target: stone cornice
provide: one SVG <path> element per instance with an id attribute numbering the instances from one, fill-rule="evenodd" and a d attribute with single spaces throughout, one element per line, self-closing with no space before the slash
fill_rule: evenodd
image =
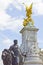
<path id="1" fill-rule="evenodd" d="M 22 33 L 26 30 L 31 31 L 36 31 L 36 33 L 39 29 L 35 27 L 25 27 L 19 32 Z"/>

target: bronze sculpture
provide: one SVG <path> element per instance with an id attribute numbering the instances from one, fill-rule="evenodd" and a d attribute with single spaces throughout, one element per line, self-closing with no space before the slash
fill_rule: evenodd
<path id="1" fill-rule="evenodd" d="M 10 46 L 10 48 L 8 49 L 4 49 L 2 52 L 2 56 L 3 64 L 6 65 L 23 65 L 23 57 L 21 52 L 19 48 L 18 49 L 17 40 L 14 40 L 14 45 Z"/>

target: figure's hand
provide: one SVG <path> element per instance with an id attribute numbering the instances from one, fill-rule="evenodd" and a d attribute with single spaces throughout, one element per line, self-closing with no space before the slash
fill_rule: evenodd
<path id="1" fill-rule="evenodd" d="M 12 54 L 14 55 L 14 52 L 12 50 L 11 53 Z"/>

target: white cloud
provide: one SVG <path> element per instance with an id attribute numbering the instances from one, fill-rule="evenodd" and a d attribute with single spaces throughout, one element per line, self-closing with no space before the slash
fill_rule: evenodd
<path id="1" fill-rule="evenodd" d="M 25 6 L 21 4 L 24 2 L 25 4 L 29 5 L 31 2 L 33 2 L 33 9 L 34 11 L 33 11 L 36 16 L 36 13 L 37 13 L 37 15 L 42 15 L 43 14 L 43 8 L 42 7 L 43 7 L 43 3 L 42 3 L 42 0 L 18 0 L 18 1 L 17 0 L 15 1 L 15 0 L 0 0 L 0 30 L 10 29 L 10 30 L 18 30 L 18 28 L 21 28 L 22 27 L 22 19 L 17 19 L 16 21 L 15 19 L 11 19 L 10 16 L 6 14 L 5 11 L 6 8 L 11 2 L 15 7 L 18 8 L 20 11 L 22 8 L 21 6 Z M 21 5 L 21 6 L 20 6 Z"/>
<path id="2" fill-rule="evenodd" d="M 1 0 L 0 3 L 0 30 L 4 30 L 8 29 L 13 30 L 17 30 L 18 29 L 18 25 L 20 26 L 21 25 L 20 21 L 20 20 L 11 19 L 9 15 L 7 14 L 6 14 L 5 10 L 10 3 L 12 3 L 13 0 Z M 19 24 L 19 23 L 20 23 L 20 24 Z"/>
<path id="3" fill-rule="evenodd" d="M 10 39 L 6 38 L 3 40 L 4 45 L 5 44 L 11 44 L 12 42 Z"/>
<path id="4" fill-rule="evenodd" d="M 33 4 L 33 8 L 34 12 L 33 10 L 34 14 L 35 15 L 43 15 L 43 4 L 42 0 L 17 0 L 19 1 L 15 0 L 17 1 L 13 0 L 13 2 L 12 2 L 14 6 L 20 10 L 23 9 L 20 7 L 25 5 L 21 4 L 24 3 L 29 6 L 32 2 Z M 20 5 L 21 5 L 22 6 L 20 6 Z M 37 13 L 38 14 L 36 14 L 36 13 Z"/>
<path id="5" fill-rule="evenodd" d="M 9 20 L 10 16 L 9 16 L 4 12 L 6 11 L 0 11 L 0 29 L 3 29 L 6 25 L 7 27 L 7 21 Z"/>
<path id="6" fill-rule="evenodd" d="M 9 22 L 8 26 L 5 28 L 10 29 L 14 31 L 17 31 L 18 29 L 18 32 L 20 27 L 21 29 L 22 25 L 22 19 L 16 19 L 18 20 L 14 19 L 11 19 L 7 22 Z"/>
<path id="7" fill-rule="evenodd" d="M 43 3 L 41 2 L 39 3 L 34 3 L 33 5 L 34 11 L 33 11 L 35 15 L 39 15 L 43 15 Z M 36 14 L 36 13 L 37 13 L 38 14 Z"/>
<path id="8" fill-rule="evenodd" d="M 34 9 L 34 12 L 36 16 L 36 13 L 37 13 L 37 15 L 42 15 L 43 14 L 43 3 L 42 0 L 16 0 L 16 1 L 15 0 L 2 0 L 0 2 L 1 7 L 0 8 L 2 8 L 3 9 L 4 8 L 5 9 L 11 2 L 17 9 L 21 10 L 22 8 L 21 7 L 22 6 L 22 3 L 25 3 L 26 5 L 30 5 L 33 2 L 33 9 Z M 37 10 L 35 11 L 35 10 Z M 21 6 L 20 5 L 21 5 Z M 37 12 L 36 12 L 37 11 Z"/>
<path id="9" fill-rule="evenodd" d="M 9 4 L 10 4 L 12 0 L 0 0 L 0 30 L 2 30 L 8 25 L 7 21 L 9 20 L 10 16 L 5 13 L 5 10 Z"/>
<path id="10" fill-rule="evenodd" d="M 2 45 L 3 46 L 3 49 L 2 50 L 6 48 L 6 49 L 9 49 L 10 46 L 13 45 L 13 40 L 7 37 L 5 37 L 2 42 L 3 45 Z M 4 45 L 4 46 L 3 46 Z"/>
<path id="11" fill-rule="evenodd" d="M 0 0 L 0 11 L 5 10 L 3 9 L 7 9 L 5 8 L 10 4 L 8 3 L 12 3 L 12 0 Z"/>
<path id="12" fill-rule="evenodd" d="M 17 19 L 17 20 L 13 18 L 10 18 L 9 16 L 2 12 L 2 14 L 0 13 L 1 14 L 0 19 L 0 30 L 4 30 L 9 29 L 15 31 L 19 30 L 17 29 L 21 27 L 22 27 L 22 20 L 21 19 Z"/>

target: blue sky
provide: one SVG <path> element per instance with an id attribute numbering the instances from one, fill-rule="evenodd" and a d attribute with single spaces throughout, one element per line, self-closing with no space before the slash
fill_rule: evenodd
<path id="1" fill-rule="evenodd" d="M 39 45 L 39 48 L 43 48 L 43 0 L 0 0 L 0 65 L 4 65 L 2 63 L 1 57 L 1 53 L 4 48 L 9 48 L 9 46 L 13 44 L 13 40 L 16 39 L 18 40 L 18 44 L 19 46 L 22 42 L 22 34 L 21 36 L 20 31 L 23 27 L 22 22 L 23 24 L 23 18 L 25 18 L 25 6 L 21 3 L 25 2 L 24 3 L 29 6 L 33 1 L 33 13 L 32 17 L 34 21 L 35 24 L 34 25 L 38 28 L 39 28 L 38 34 L 37 37 Z"/>

